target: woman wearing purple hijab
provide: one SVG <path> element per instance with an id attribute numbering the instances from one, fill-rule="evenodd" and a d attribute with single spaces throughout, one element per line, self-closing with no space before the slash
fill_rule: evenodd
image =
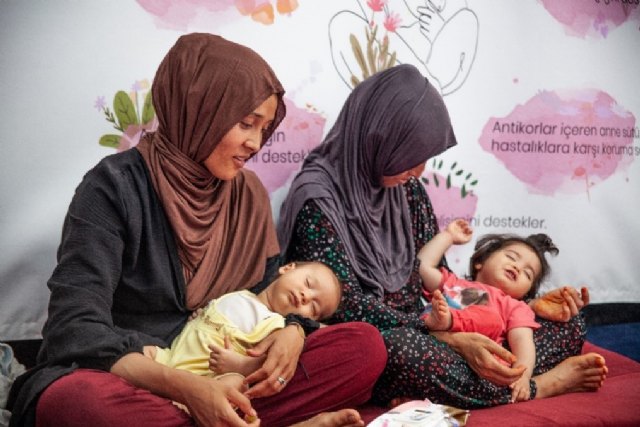
<path id="1" fill-rule="evenodd" d="M 510 361 L 513 357 L 509 351 L 484 337 L 471 333 L 430 335 L 420 317 L 423 310 L 422 287 L 416 255 L 422 246 L 438 232 L 436 217 L 426 192 L 418 178 L 424 170 L 426 161 L 455 145 L 456 141 L 448 113 L 442 98 L 430 83 L 412 65 L 400 65 L 372 75 L 353 90 L 324 141 L 309 154 L 301 170 L 294 180 L 280 212 L 278 236 L 285 260 L 319 260 L 332 267 L 343 284 L 342 304 L 331 322 L 365 321 L 374 325 L 382 332 L 388 352 L 387 365 L 374 390 L 374 399 L 380 404 L 387 404 L 396 397 L 424 399 L 465 408 L 483 407 L 510 402 L 511 391 L 508 386 L 520 376 L 522 370 L 501 365 L 494 356 Z M 572 367 L 559 362 L 580 352 L 584 338 L 584 322 L 577 312 L 588 300 L 587 290 L 559 289 L 531 302 L 534 312 L 548 320 L 538 319 L 543 326 L 536 333 L 537 375 L 553 369 L 549 374 L 561 376 Z M 548 396 L 559 391 L 545 381 L 552 377 L 548 376 L 531 383 L 531 395 Z"/>

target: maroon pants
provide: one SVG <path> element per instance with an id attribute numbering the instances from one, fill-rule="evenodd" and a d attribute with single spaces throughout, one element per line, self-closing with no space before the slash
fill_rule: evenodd
<path id="1" fill-rule="evenodd" d="M 262 427 L 285 426 L 308 418 L 320 412 L 358 406 L 368 400 L 375 382 L 385 366 L 386 360 L 386 350 L 379 332 L 371 325 L 364 323 L 347 323 L 320 329 L 308 337 L 295 374 L 283 391 L 273 396 L 253 400 L 252 404 L 260 417 Z M 169 426 L 194 426 L 193 420 L 169 400 L 135 387 L 119 377 L 106 372 L 80 369 L 53 382 L 41 395 L 37 408 L 36 423 L 38 427 L 52 426 L 81 427 L 89 426 L 98 427 L 124 426 L 128 425 L 164 427 Z"/>

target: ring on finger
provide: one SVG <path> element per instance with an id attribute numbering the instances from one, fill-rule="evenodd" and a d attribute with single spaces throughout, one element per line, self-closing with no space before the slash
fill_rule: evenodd
<path id="1" fill-rule="evenodd" d="M 283 386 L 285 386 L 287 382 L 287 380 L 280 376 L 278 376 L 277 381 Z"/>

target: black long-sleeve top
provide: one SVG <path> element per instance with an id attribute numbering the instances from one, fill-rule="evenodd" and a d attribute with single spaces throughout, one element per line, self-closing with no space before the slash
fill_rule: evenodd
<path id="1" fill-rule="evenodd" d="M 173 232 L 149 178 L 145 162 L 136 149 L 106 157 L 86 175 L 76 190 L 64 222 L 61 242 L 58 251 L 58 263 L 47 285 L 51 292 L 48 317 L 43 330 L 43 341 L 36 366 L 14 382 L 9 402 L 12 426 L 34 424 L 36 398 L 54 380 L 78 368 L 89 368 L 108 371 L 119 358 L 131 352 L 141 352 L 144 345 L 167 346 L 179 332 L 188 318 L 189 312 L 185 305 L 185 285 Z M 267 282 L 278 267 L 278 257 L 268 260 L 263 282 Z"/>

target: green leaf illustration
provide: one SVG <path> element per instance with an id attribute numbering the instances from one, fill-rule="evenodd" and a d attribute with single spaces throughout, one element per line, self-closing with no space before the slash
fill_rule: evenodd
<path id="1" fill-rule="evenodd" d="M 100 145 L 111 148 L 118 148 L 120 141 L 120 137 L 119 135 L 109 134 L 105 134 L 100 138 L 99 143 Z"/>
<path id="2" fill-rule="evenodd" d="M 364 80 L 370 75 L 362 49 L 359 42 L 354 34 L 350 34 L 350 41 L 353 53 L 362 71 L 362 76 Z"/>
<path id="3" fill-rule="evenodd" d="M 151 95 L 151 91 L 148 91 L 145 97 L 141 119 L 143 124 L 147 124 L 153 119 L 155 115 L 155 111 L 153 105 Z"/>
<path id="4" fill-rule="evenodd" d="M 439 189 L 441 183 L 444 190 L 451 190 L 455 188 L 456 193 L 458 190 L 455 185 L 462 184 L 459 195 L 462 199 L 473 194 L 473 188 L 478 184 L 478 180 L 473 177 L 473 172 L 467 172 L 463 167 L 459 167 L 459 162 L 455 161 L 447 167 L 444 160 L 436 158 L 431 159 L 432 169 L 429 174 L 430 178 L 421 177 L 423 183 L 426 185 L 430 184 Z M 448 168 L 449 173 L 438 175 L 439 171 L 443 171 Z"/>
<path id="5" fill-rule="evenodd" d="M 389 59 L 385 65 L 385 69 L 388 68 L 393 67 L 396 63 L 396 52 L 394 51 L 389 58 Z"/>
<path id="6" fill-rule="evenodd" d="M 389 66 L 389 62 L 390 56 L 388 53 L 389 40 L 387 36 L 386 38 L 383 38 L 383 42 L 380 48 L 379 61 L 381 62 L 380 65 L 380 69 L 387 69 Z"/>
<path id="7" fill-rule="evenodd" d="M 368 41 L 367 46 L 367 59 L 369 68 L 373 74 L 377 71 L 376 59 L 377 55 L 377 51 L 373 44 L 373 40 L 375 40 L 375 36 L 377 31 L 377 27 L 375 27 L 371 35 L 367 30 L 367 37 Z"/>
<path id="8" fill-rule="evenodd" d="M 378 25 L 371 27 L 365 26 L 366 45 L 364 50 L 357 38 L 354 34 L 350 34 L 350 42 L 353 54 L 362 72 L 362 79 L 365 79 L 374 74 L 390 67 L 394 65 L 396 61 L 396 53 L 389 54 L 389 40 L 387 36 L 384 36 L 381 43 L 377 36 Z M 354 87 L 361 82 L 359 78 L 352 74 L 350 79 Z"/>
<path id="9" fill-rule="evenodd" d="M 138 120 L 133 102 L 131 100 L 127 94 L 123 91 L 118 91 L 114 98 L 114 111 L 118 121 L 120 127 L 125 131 L 129 125 L 135 125 L 139 123 Z"/>

